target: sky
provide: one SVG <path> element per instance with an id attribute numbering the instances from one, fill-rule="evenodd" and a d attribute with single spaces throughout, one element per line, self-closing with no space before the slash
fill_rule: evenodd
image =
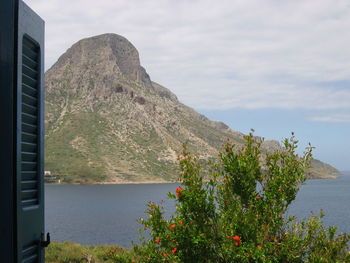
<path id="1" fill-rule="evenodd" d="M 138 49 L 141 62 L 153 80 L 168 88 L 177 95 L 180 101 L 202 113 L 211 119 L 226 122 L 232 129 L 247 133 L 253 127 L 256 135 L 280 141 L 294 132 L 300 141 L 301 151 L 310 142 L 315 148 L 314 157 L 332 165 L 341 170 L 350 170 L 350 0 L 216 0 L 73 0 L 26 0 L 24 1 L 46 21 L 46 69 L 50 68 L 60 56 L 73 44 L 83 38 L 105 33 L 116 33 L 125 37 Z"/>

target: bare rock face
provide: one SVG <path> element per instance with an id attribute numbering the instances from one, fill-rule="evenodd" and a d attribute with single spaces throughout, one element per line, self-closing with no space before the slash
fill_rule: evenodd
<path id="1" fill-rule="evenodd" d="M 108 68 L 109 72 L 119 73 L 130 79 L 139 83 L 143 83 L 150 87 L 152 86 L 150 79 L 144 68 L 140 66 L 139 54 L 135 47 L 124 37 L 114 34 L 105 34 L 103 35 L 97 36 L 81 40 L 75 44 L 63 55 L 59 59 L 53 67 L 48 73 L 49 75 L 53 70 L 57 75 L 57 71 L 61 71 L 73 66 L 81 69 L 88 68 L 93 65 L 96 70 L 104 68 L 104 69 Z"/>
<path id="2" fill-rule="evenodd" d="M 243 134 L 233 130 L 223 123 L 214 122 L 179 102 L 175 94 L 164 87 L 152 81 L 146 71 L 140 64 L 139 54 L 135 47 L 124 37 L 114 34 L 105 34 L 81 40 L 68 49 L 45 74 L 46 95 L 46 169 L 60 176 L 64 182 L 98 182 L 167 181 L 176 179 L 177 155 L 181 150 L 183 143 L 187 143 L 191 151 L 203 159 L 216 158 L 221 145 L 229 138 L 239 145 L 243 142 Z M 279 147 L 271 141 L 266 148 Z"/>

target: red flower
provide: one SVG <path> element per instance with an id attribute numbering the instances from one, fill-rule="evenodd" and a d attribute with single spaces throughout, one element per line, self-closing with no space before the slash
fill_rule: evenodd
<path id="1" fill-rule="evenodd" d="M 156 243 L 160 243 L 160 238 L 156 238 L 155 241 Z"/>
<path id="2" fill-rule="evenodd" d="M 183 189 L 179 187 L 177 188 L 176 189 L 177 194 L 178 193 L 183 191 Z"/>
<path id="3" fill-rule="evenodd" d="M 258 194 L 255 198 L 257 200 L 261 198 Z"/>
<path id="4" fill-rule="evenodd" d="M 229 205 L 231 203 L 229 201 L 225 201 L 225 204 Z"/>
<path id="5" fill-rule="evenodd" d="M 167 254 L 164 253 L 163 256 L 166 257 L 167 257 Z"/>
<path id="6" fill-rule="evenodd" d="M 233 235 L 233 239 L 236 241 L 240 241 L 240 236 L 236 235 L 234 237 Z"/>
<path id="7" fill-rule="evenodd" d="M 234 236 L 228 236 L 229 239 L 234 239 L 235 241 L 235 245 L 237 248 L 240 244 L 240 236 L 236 235 Z"/>
<path id="8" fill-rule="evenodd" d="M 184 225 L 184 222 L 182 221 L 180 221 L 180 225 Z"/>
<path id="9" fill-rule="evenodd" d="M 170 227 L 170 229 L 175 229 L 176 228 L 175 224 L 171 224 Z"/>
<path id="10" fill-rule="evenodd" d="M 181 197 L 181 193 L 179 192 L 177 192 L 176 195 L 179 199 Z"/>
<path id="11" fill-rule="evenodd" d="M 172 250 L 172 254 L 175 254 L 178 250 L 179 249 L 175 248 Z"/>

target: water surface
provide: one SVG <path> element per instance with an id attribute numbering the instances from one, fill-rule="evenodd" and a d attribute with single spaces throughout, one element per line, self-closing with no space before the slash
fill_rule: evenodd
<path id="1" fill-rule="evenodd" d="M 46 231 L 51 233 L 52 239 L 58 241 L 70 241 L 88 245 L 109 244 L 116 244 L 126 247 L 131 247 L 131 240 L 137 241 L 140 224 L 136 222 L 138 218 L 145 217 L 144 211 L 146 203 L 151 200 L 158 203 L 164 199 L 164 206 L 170 211 L 174 210 L 173 202 L 166 199 L 166 194 L 170 191 L 174 192 L 178 184 L 137 184 L 132 185 L 46 185 Z M 319 179 L 307 181 L 302 187 L 295 201 L 290 207 L 289 214 L 302 218 L 308 217 L 312 211 L 318 215 L 321 208 L 325 213 L 324 222 L 328 225 L 338 225 L 340 232 L 350 232 L 350 175 L 343 175 L 336 179 Z"/>

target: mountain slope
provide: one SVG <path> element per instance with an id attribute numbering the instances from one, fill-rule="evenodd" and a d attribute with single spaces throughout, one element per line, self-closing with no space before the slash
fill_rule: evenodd
<path id="1" fill-rule="evenodd" d="M 177 153 L 181 150 L 183 143 L 188 143 L 190 150 L 204 159 L 215 157 L 222 144 L 229 138 L 238 144 L 242 143 L 243 134 L 231 129 L 223 123 L 210 121 L 204 116 L 179 102 L 176 96 L 167 89 L 152 81 L 146 71 L 140 64 L 138 50 L 125 38 L 115 34 L 105 34 L 81 40 L 68 49 L 45 75 L 46 95 L 46 169 L 61 176 L 65 182 L 85 182 L 166 181 L 175 179 L 177 165 L 176 160 Z M 267 148 L 279 147 L 273 140 L 265 144 Z"/>

